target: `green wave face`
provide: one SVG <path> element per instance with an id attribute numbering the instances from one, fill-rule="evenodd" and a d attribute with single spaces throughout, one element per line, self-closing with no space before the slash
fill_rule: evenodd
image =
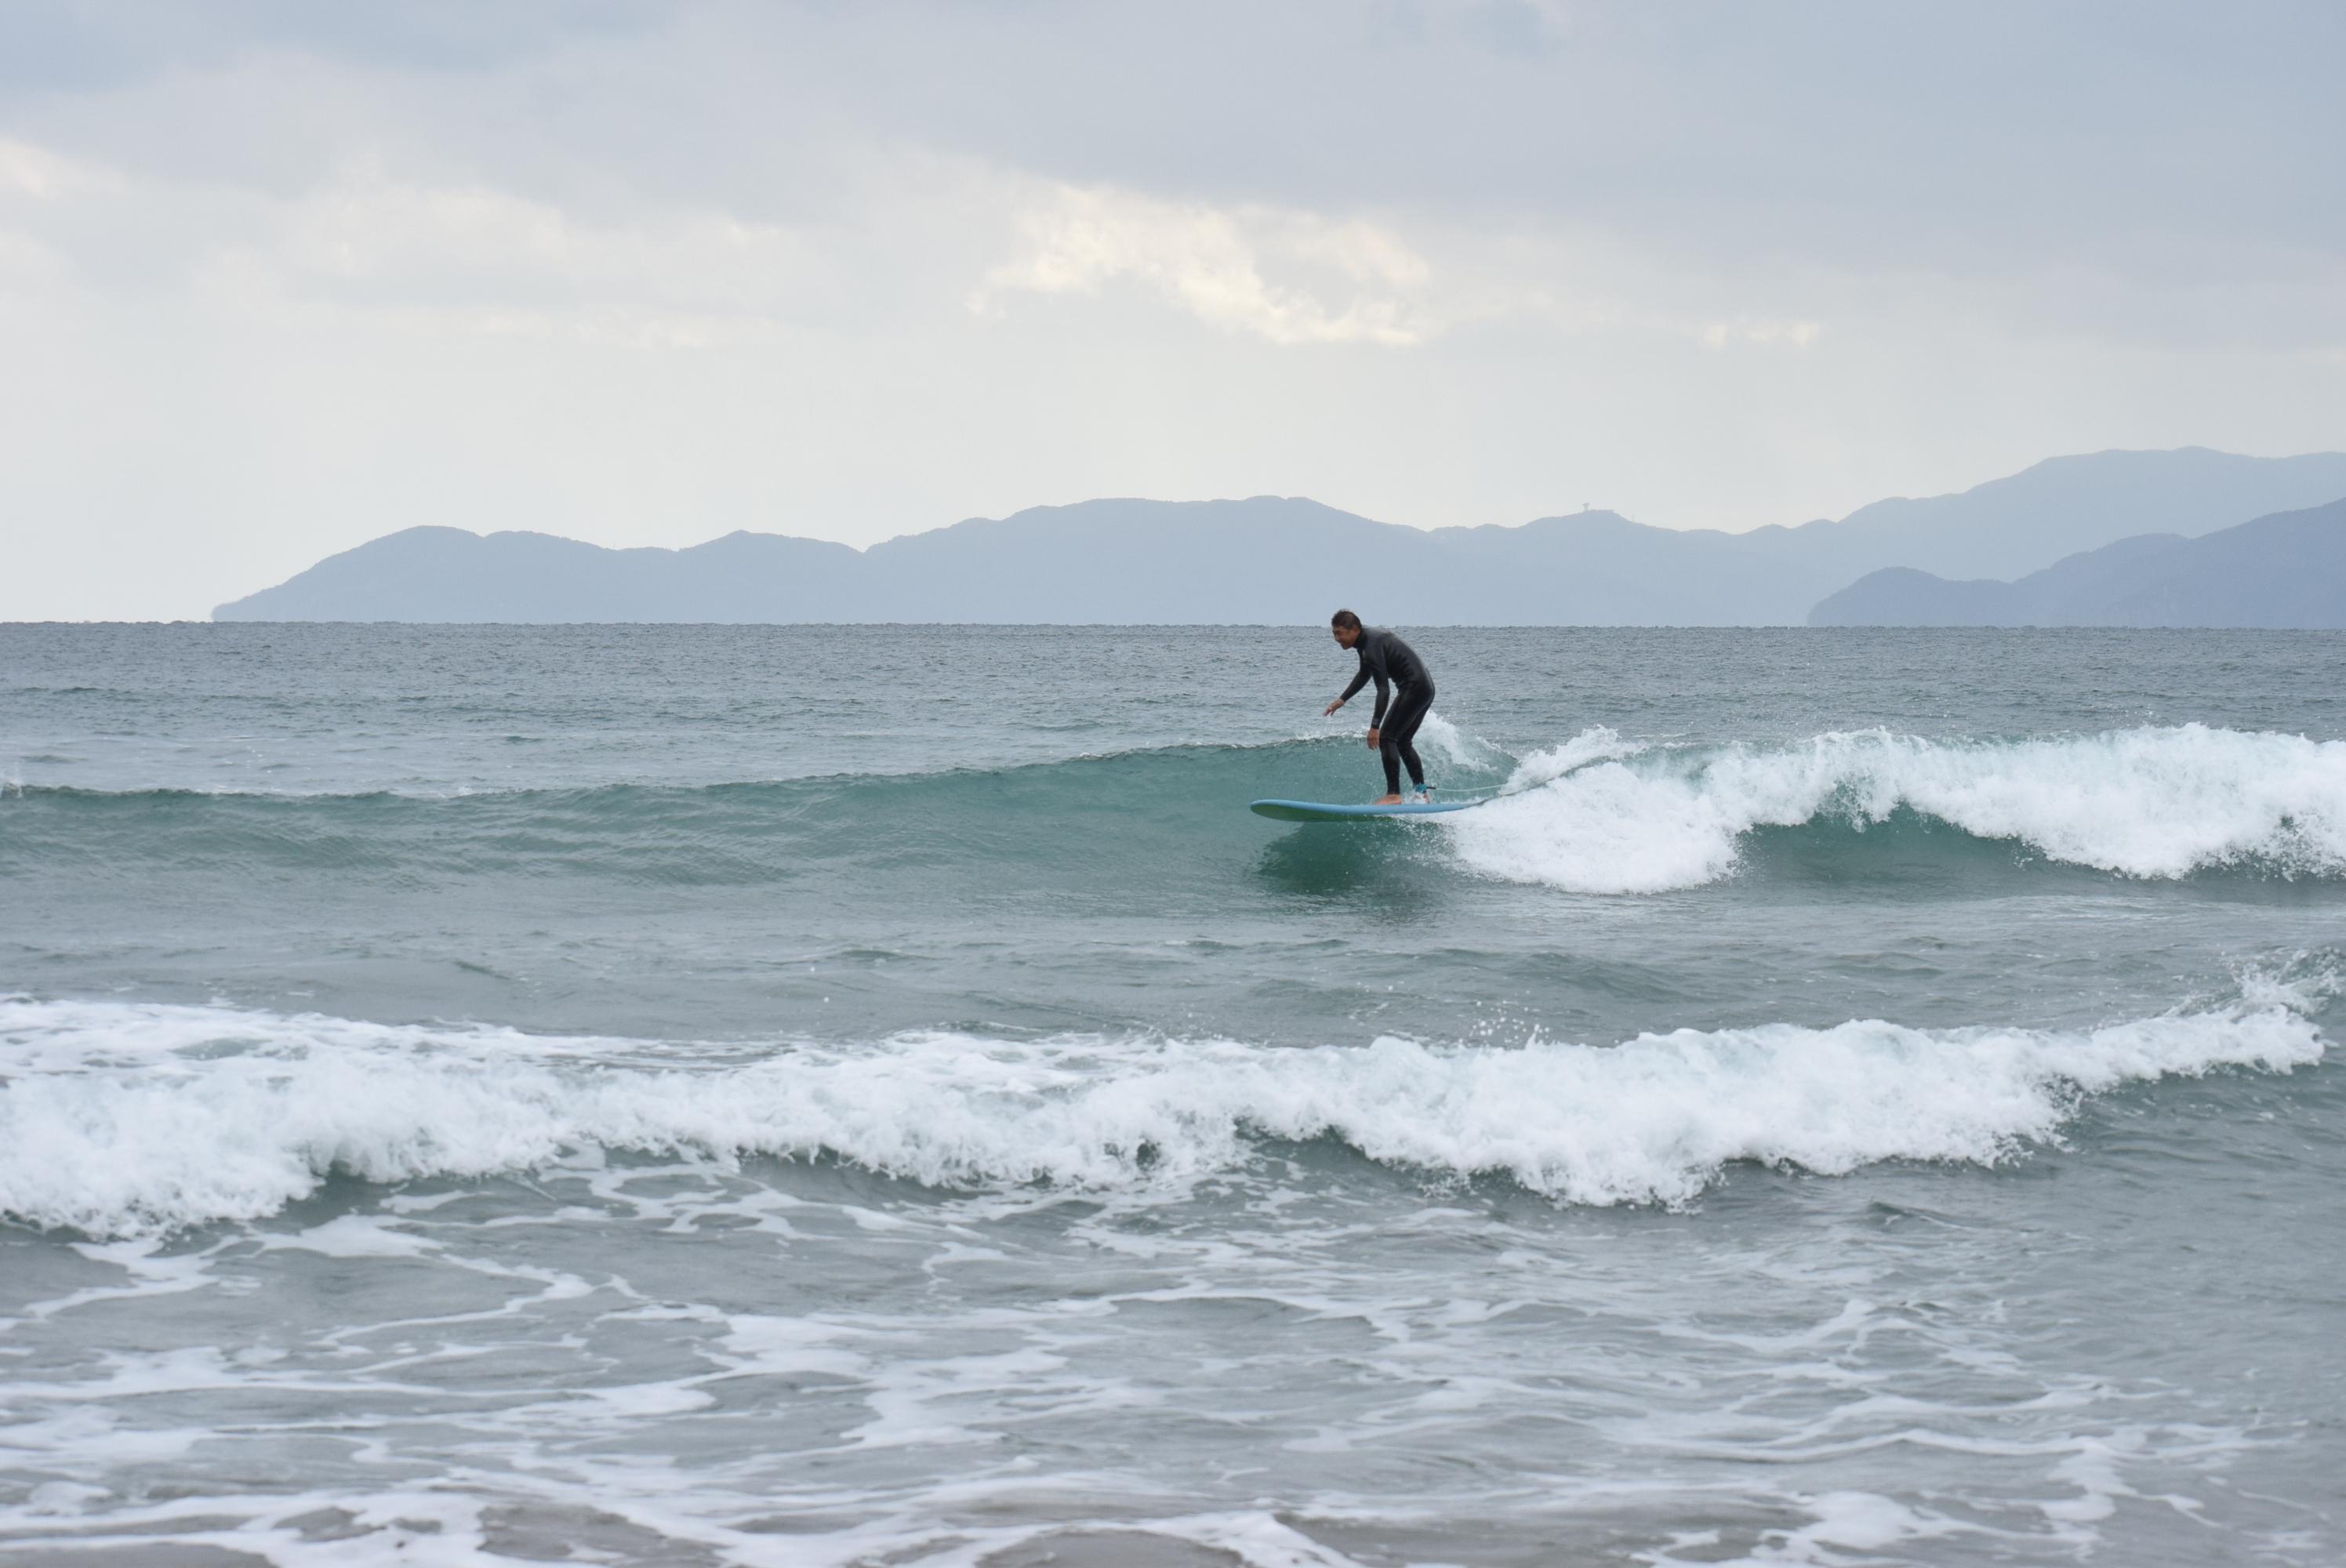
<path id="1" fill-rule="evenodd" d="M 1447 794 L 1496 793 L 1488 807 L 1435 821 L 1365 821 L 1305 834 L 1246 811 L 1253 799 L 1362 799 L 1380 786 L 1373 758 L 1350 742 L 1309 739 L 1256 747 L 1181 746 L 988 770 L 863 775 L 697 786 L 629 785 L 419 797 L 385 793 L 307 796 L 29 789 L 0 799 L 0 874 L 26 879 L 189 875 L 442 888 L 497 880 L 695 887 L 792 887 L 846 901 L 878 894 L 1065 894 L 1212 898 L 1237 879 L 1413 865 L 1425 874 L 1522 882 L 1571 893 L 1656 894 L 1754 880 L 1822 882 L 2077 874 L 2169 881 L 2227 877 L 2331 880 L 2346 873 L 2346 744 L 2186 728 L 2012 742 L 1944 743 L 1878 734 L 1825 736 L 1791 747 L 1583 748 L 1558 769 L 1504 757 L 1441 771 Z"/>
<path id="2" fill-rule="evenodd" d="M 616 785 L 586 789 L 489 792 L 433 799 L 393 794 L 289 796 L 33 789 L 0 800 L 0 872 L 15 876 L 203 871 L 284 878 L 321 872 L 349 879 L 445 883 L 478 877 L 555 878 L 685 886 L 802 882 L 818 874 L 974 876 L 991 883 L 1118 884 L 1133 875 L 1177 875 L 1205 861 L 1260 850 L 1267 826 L 1244 809 L 1256 790 L 1362 798 L 1378 786 L 1372 759 L 1350 745 L 1315 741 L 1260 748 L 1188 747 L 1008 769 L 693 786 Z"/>

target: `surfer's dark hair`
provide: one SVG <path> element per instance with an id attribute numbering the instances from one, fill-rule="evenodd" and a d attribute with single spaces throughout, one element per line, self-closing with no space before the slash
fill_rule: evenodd
<path id="1" fill-rule="evenodd" d="M 1331 624 L 1333 627 L 1346 629 L 1357 629 L 1362 625 L 1358 616 L 1352 610 L 1341 608 L 1332 615 Z"/>

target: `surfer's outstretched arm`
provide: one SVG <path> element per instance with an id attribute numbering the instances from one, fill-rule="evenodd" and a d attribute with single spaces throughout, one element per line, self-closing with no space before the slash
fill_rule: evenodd
<path id="1" fill-rule="evenodd" d="M 1339 696 L 1323 711 L 1323 716 L 1332 715 L 1362 689 L 1371 677 L 1372 673 L 1363 656 L 1360 667 L 1352 679 Z M 1381 716 L 1384 706 L 1384 683 L 1380 679 L 1378 712 Z"/>
<path id="2" fill-rule="evenodd" d="M 1370 744 L 1372 748 L 1378 744 L 1377 736 L 1388 707 L 1388 687 L 1384 677 L 1376 677 L 1377 698 L 1368 732 Z M 1356 681 L 1352 687 L 1328 706 L 1323 711 L 1323 717 L 1332 715 L 1344 705 L 1358 688 L 1360 682 Z"/>

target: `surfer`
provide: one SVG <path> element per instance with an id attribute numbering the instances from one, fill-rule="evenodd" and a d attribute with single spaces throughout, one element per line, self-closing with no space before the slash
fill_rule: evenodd
<path id="1" fill-rule="evenodd" d="M 1376 805 L 1401 804 L 1400 770 L 1405 765 L 1416 795 L 1423 799 L 1427 792 L 1422 763 L 1412 742 L 1435 696 L 1435 685 L 1423 660 L 1402 639 L 1388 630 L 1364 626 L 1354 611 L 1340 608 L 1331 617 L 1331 630 L 1338 644 L 1359 654 L 1359 671 L 1342 693 L 1323 710 L 1323 717 L 1332 715 L 1372 679 L 1378 695 L 1366 742 L 1369 748 L 1381 753 L 1387 791 Z"/>

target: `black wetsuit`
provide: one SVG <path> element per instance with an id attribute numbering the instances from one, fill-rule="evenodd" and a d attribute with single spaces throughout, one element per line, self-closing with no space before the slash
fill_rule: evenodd
<path id="1" fill-rule="evenodd" d="M 1341 695 L 1346 701 L 1373 679 L 1378 692 L 1372 727 L 1380 730 L 1381 750 L 1388 793 L 1399 794 L 1400 769 L 1405 764 L 1414 788 L 1424 789 L 1423 769 L 1412 742 L 1435 696 L 1435 685 L 1424 663 L 1406 643 L 1390 631 L 1363 626 L 1357 645 L 1360 670 Z"/>

